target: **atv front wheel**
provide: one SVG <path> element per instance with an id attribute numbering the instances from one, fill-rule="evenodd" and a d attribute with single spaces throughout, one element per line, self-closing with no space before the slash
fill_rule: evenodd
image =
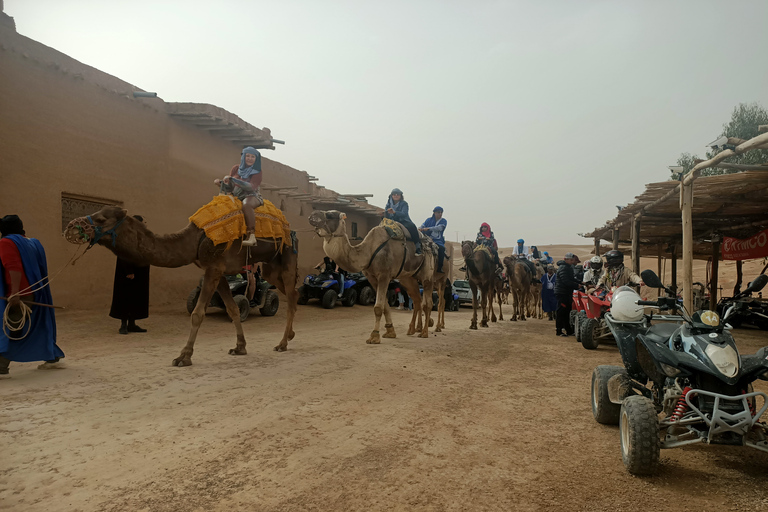
<path id="1" fill-rule="evenodd" d="M 357 290 L 353 288 L 349 288 L 342 299 L 342 305 L 346 307 L 350 307 L 354 306 L 357 301 Z"/>
<path id="2" fill-rule="evenodd" d="M 297 302 L 298 305 L 305 305 L 308 303 L 309 297 L 308 291 L 304 284 L 298 289 L 299 295 Z"/>
<path id="3" fill-rule="evenodd" d="M 375 301 L 376 297 L 376 293 L 374 289 L 370 286 L 365 286 L 360 290 L 358 300 L 358 304 L 366 306 L 371 304 Z"/>
<path id="4" fill-rule="evenodd" d="M 653 474 L 658 470 L 660 453 L 659 424 L 657 413 L 652 401 L 646 397 L 638 395 L 627 397 L 623 402 L 620 411 L 620 441 L 623 463 L 630 473 L 636 475 L 648 475 Z"/>
<path id="5" fill-rule="evenodd" d="M 592 350 L 598 348 L 599 344 L 599 340 L 598 340 L 600 324 L 599 320 L 595 319 L 587 318 L 584 322 L 580 324 L 580 339 L 582 344 L 585 349 Z"/>
<path id="6" fill-rule="evenodd" d="M 259 310 L 262 316 L 274 316 L 278 310 L 279 306 L 279 298 L 276 292 L 270 290 L 266 292 L 264 304 Z"/>
<path id="7" fill-rule="evenodd" d="M 245 295 L 236 295 L 234 298 L 235 304 L 238 306 L 240 322 L 244 322 L 248 317 L 250 313 L 250 302 Z"/>
<path id="8" fill-rule="evenodd" d="M 576 340 L 577 342 L 581 343 L 581 329 L 582 325 L 586 322 L 587 316 L 585 311 L 579 311 L 576 316 L 576 319 L 574 329 Z"/>
<path id="9" fill-rule="evenodd" d="M 323 308 L 328 309 L 333 309 L 336 303 L 338 296 L 337 292 L 333 290 L 327 290 L 324 294 L 321 301 Z"/>
<path id="10" fill-rule="evenodd" d="M 626 370 L 620 366 L 600 365 L 593 369 L 591 387 L 591 404 L 594 419 L 600 424 L 609 425 L 617 425 L 619 421 L 621 409 L 621 405 L 610 401 L 607 385 L 609 380 L 615 375 L 622 373 L 626 375 Z"/>
<path id="11" fill-rule="evenodd" d="M 569 313 L 569 322 L 572 329 L 575 327 L 576 323 L 576 317 L 578 313 L 578 311 L 572 309 Z"/>
<path id="12" fill-rule="evenodd" d="M 199 287 L 197 287 L 189 294 L 186 305 L 187 311 L 191 315 L 195 308 L 197 304 L 201 291 Z"/>

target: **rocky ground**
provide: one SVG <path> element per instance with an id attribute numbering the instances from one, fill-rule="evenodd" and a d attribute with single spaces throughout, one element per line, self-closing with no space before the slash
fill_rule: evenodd
<path id="1" fill-rule="evenodd" d="M 477 331 L 468 331 L 471 309 L 447 314 L 447 330 L 427 339 L 405 336 L 408 312 L 394 312 L 398 338 L 373 347 L 364 343 L 373 325 L 372 307 L 338 308 L 328 311 L 312 304 L 298 308 L 295 339 L 284 354 L 271 351 L 283 332 L 284 308 L 272 319 L 254 314 L 245 324 L 249 355 L 231 357 L 226 352 L 235 345 L 234 330 L 223 312 L 215 311 L 202 325 L 191 368 L 170 367 L 188 336 L 189 319 L 182 307 L 153 308 L 147 334 L 117 335 L 118 324 L 101 312 L 65 312 L 58 315 L 59 342 L 67 354 L 68 369 L 41 371 L 33 363 L 11 365 L 12 379 L 0 381 L 3 407 L 0 411 L 0 509 L 11 511 L 102 511 L 491 510 L 765 510 L 768 506 L 768 454 L 744 448 L 698 446 L 662 452 L 662 472 L 654 478 L 628 476 L 621 461 L 617 428 L 596 424 L 590 411 L 590 375 L 595 365 L 620 363 L 615 345 L 588 352 L 571 338 L 556 338 L 552 322 L 537 320 L 514 323 L 506 320 Z M 736 330 L 741 352 L 751 352 L 768 343 L 766 332 Z M 766 383 L 758 381 L 756 389 L 768 391 Z"/>

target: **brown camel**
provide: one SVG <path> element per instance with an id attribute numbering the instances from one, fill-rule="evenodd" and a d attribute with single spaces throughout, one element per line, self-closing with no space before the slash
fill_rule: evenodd
<path id="1" fill-rule="evenodd" d="M 530 293 L 531 281 L 532 277 L 528 265 L 516 257 L 506 256 L 503 261 L 514 303 L 511 321 L 517 321 L 518 316 L 522 321 L 526 321 L 526 304 Z"/>
<path id="2" fill-rule="evenodd" d="M 469 329 L 477 329 L 477 290 L 479 289 L 481 293 L 482 320 L 480 325 L 488 328 L 488 311 L 490 311 L 492 322 L 496 322 L 496 317 L 492 306 L 496 276 L 496 264 L 488 251 L 482 249 L 474 242 L 466 240 L 462 242 L 462 252 L 467 270 L 467 275 L 473 299 L 473 316 Z"/>
<path id="3" fill-rule="evenodd" d="M 433 279 L 435 274 L 435 261 L 437 250 L 435 244 L 423 237 L 422 241 L 423 255 L 417 256 L 412 242 L 393 239 L 385 227 L 381 226 L 373 227 L 360 244 L 352 246 L 346 233 L 345 214 L 336 210 L 324 211 L 317 210 L 310 215 L 309 222 L 315 229 L 316 233 L 324 239 L 323 246 L 325 253 L 347 271 L 358 272 L 362 271 L 376 291 L 376 299 L 374 310 L 376 319 L 374 329 L 366 342 L 370 344 L 379 344 L 382 338 L 395 338 L 396 336 L 387 299 L 387 288 L 392 279 L 397 278 L 414 302 L 414 313 L 407 334 L 411 335 L 417 332 L 416 323 L 418 312 L 423 310 L 427 321 L 419 330 L 418 336 L 424 338 L 429 336 L 428 327 L 431 321 Z M 380 322 L 384 314 L 386 332 L 380 336 Z M 423 300 L 419 290 L 419 281 L 423 286 Z"/>
<path id="4" fill-rule="evenodd" d="M 437 307 L 438 317 L 437 322 L 435 322 L 435 332 L 442 332 L 442 329 L 445 328 L 445 288 L 450 285 L 447 279 L 448 269 L 451 264 L 450 261 L 452 254 L 448 252 L 450 248 L 446 247 L 446 254 L 444 258 L 442 269 L 435 269 L 435 273 L 433 279 L 433 288 L 436 290 L 438 298 L 438 309 Z M 422 316 L 419 310 L 417 330 L 422 330 Z M 414 313 L 418 312 L 414 307 Z"/>
<path id="5" fill-rule="evenodd" d="M 493 284 L 493 291 L 492 293 L 496 300 L 499 306 L 500 311 L 498 319 L 503 322 L 503 315 L 502 306 L 504 295 L 504 289 L 506 284 L 506 280 L 502 278 L 500 274 L 496 274 L 496 278 Z"/>
<path id="6" fill-rule="evenodd" d="M 297 255 L 289 246 L 279 250 L 282 244 L 273 241 L 259 242 L 249 249 L 242 248 L 238 239 L 227 250 L 225 244 L 214 245 L 205 235 L 203 231 L 191 223 L 179 232 L 167 235 L 155 235 L 138 220 L 128 215 L 126 210 L 116 206 L 108 206 L 91 215 L 92 223 L 83 217 L 71 221 L 65 231 L 68 241 L 75 243 L 98 243 L 122 258 L 135 264 L 174 268 L 194 263 L 205 271 L 201 292 L 191 318 L 192 325 L 188 341 L 178 358 L 173 360 L 173 366 L 188 366 L 192 364 L 191 358 L 196 337 L 212 295 L 217 289 L 226 306 L 227 312 L 234 323 L 237 334 L 237 345 L 228 352 L 233 355 L 246 355 L 246 343 L 239 317 L 239 310 L 235 303 L 224 275 L 233 275 L 242 271 L 243 266 L 262 262 L 262 276 L 286 295 L 288 304 L 287 321 L 283 337 L 275 351 L 286 351 L 288 342 L 295 336 L 292 326 L 297 306 Z M 100 232 L 105 234 L 102 238 L 98 238 Z M 96 238 L 91 237 L 95 230 Z"/>
<path id="7" fill-rule="evenodd" d="M 534 260 L 533 262 L 536 270 L 535 274 L 532 278 L 528 312 L 528 316 L 534 318 L 543 319 L 542 301 L 541 294 L 542 286 L 541 279 L 545 273 L 545 269 L 539 261 Z"/>

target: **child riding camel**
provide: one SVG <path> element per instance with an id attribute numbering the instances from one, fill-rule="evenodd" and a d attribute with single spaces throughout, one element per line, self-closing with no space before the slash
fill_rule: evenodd
<path id="1" fill-rule="evenodd" d="M 401 224 L 407 229 L 415 246 L 415 255 L 421 255 L 421 245 L 419 233 L 415 225 L 411 220 L 409 216 L 409 208 L 408 203 L 404 200 L 402 191 L 398 188 L 394 188 L 390 194 L 387 202 L 385 208 L 384 216 Z"/>
<path id="2" fill-rule="evenodd" d="M 224 177 L 223 180 L 216 179 L 214 183 L 221 186 L 222 191 L 230 193 L 242 201 L 242 209 L 246 225 L 246 233 L 247 239 L 241 243 L 245 246 L 254 246 L 257 242 L 255 235 L 255 209 L 264 204 L 260 191 L 260 185 L 262 181 L 261 158 L 260 153 L 254 148 L 249 146 L 242 150 L 240 164 L 232 167 L 229 175 Z"/>
<path id="3" fill-rule="evenodd" d="M 498 254 L 498 245 L 490 226 L 488 223 L 482 223 L 475 242 L 479 245 L 483 245 L 489 248 L 495 262 L 500 270 L 502 267 Z"/>

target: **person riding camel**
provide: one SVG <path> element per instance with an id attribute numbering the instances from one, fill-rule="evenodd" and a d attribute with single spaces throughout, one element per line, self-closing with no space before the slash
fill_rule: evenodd
<path id="1" fill-rule="evenodd" d="M 623 263 L 624 254 L 617 250 L 610 250 L 605 255 L 605 269 L 597 283 L 597 290 L 605 288 L 609 290 L 630 284 L 635 285 L 643 285 L 642 278 L 630 269 L 626 268 Z"/>
<path id="2" fill-rule="evenodd" d="M 408 203 L 404 200 L 402 191 L 398 188 L 394 188 L 389 195 L 385 208 L 384 216 L 401 224 L 407 229 L 410 235 L 411 239 L 415 246 L 415 255 L 421 255 L 421 245 L 419 232 L 415 225 L 411 220 L 409 216 L 409 208 Z"/>
<path id="3" fill-rule="evenodd" d="M 535 264 L 531 260 L 532 257 L 530 248 L 524 245 L 525 241 L 522 239 L 518 239 L 517 244 L 513 249 L 513 256 L 517 257 L 521 261 L 525 262 L 528 268 L 531 273 L 532 278 L 535 278 L 536 272 Z"/>
<path id="4" fill-rule="evenodd" d="M 591 257 L 588 263 L 589 267 L 585 272 L 583 278 L 583 282 L 587 288 L 596 286 L 602 274 L 602 270 L 603 264 L 602 258 L 598 255 Z"/>
<path id="5" fill-rule="evenodd" d="M 242 201 L 242 209 L 246 225 L 246 233 L 247 239 L 241 243 L 245 246 L 254 246 L 257 242 L 255 235 L 255 209 L 264 204 L 260 191 L 260 185 L 262 181 L 261 154 L 254 148 L 250 146 L 242 150 L 240 164 L 232 167 L 229 175 L 224 177 L 223 180 L 215 179 L 213 184 L 220 185 L 223 192 L 230 193 Z"/>
<path id="6" fill-rule="evenodd" d="M 443 212 L 443 208 L 440 206 L 436 206 L 433 210 L 433 214 L 430 218 L 426 219 L 419 229 L 422 232 L 426 233 L 438 247 L 437 271 L 440 271 L 444 262 L 445 252 L 445 245 L 444 232 L 447 226 L 447 222 L 446 219 L 442 218 Z"/>
<path id="7" fill-rule="evenodd" d="M 490 226 L 488 223 L 482 223 L 476 238 L 477 245 L 482 245 L 488 247 L 494 259 L 494 261 L 497 265 L 497 272 L 499 273 L 504 270 L 498 255 L 498 245 Z"/>

